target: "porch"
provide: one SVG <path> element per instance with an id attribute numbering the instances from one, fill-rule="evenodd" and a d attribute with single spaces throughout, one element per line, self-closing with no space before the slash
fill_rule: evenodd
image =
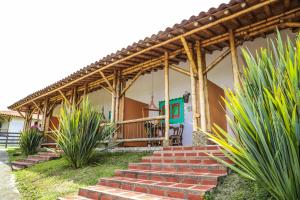
<path id="1" fill-rule="evenodd" d="M 33 112 L 42 115 L 42 129 L 49 135 L 54 128 L 59 126 L 57 119 L 59 108 L 62 103 L 79 105 L 84 97 L 87 95 L 98 111 L 104 113 L 108 120 L 117 124 L 118 128 L 114 139 L 121 142 L 123 146 L 165 146 L 170 145 L 170 136 L 183 127 L 182 136 L 182 145 L 203 145 L 207 143 L 205 136 L 198 129 L 208 132 L 212 132 L 212 125 L 216 124 L 229 131 L 225 117 L 226 107 L 222 102 L 225 88 L 233 89 L 239 86 L 239 80 L 242 73 L 241 65 L 245 64 L 241 54 L 241 47 L 247 47 L 254 53 L 254 49 L 267 45 L 267 38 L 274 38 L 273 34 L 277 28 L 284 34 L 295 37 L 295 32 L 300 26 L 299 22 L 300 10 L 298 1 L 290 1 L 289 6 L 281 6 L 282 2 L 273 0 L 263 1 L 256 0 L 230 4 L 228 8 L 218 10 L 194 17 L 182 23 L 143 40 L 93 63 L 60 81 L 29 96 L 10 106 L 11 109 L 27 113 L 24 117 L 29 125 Z M 182 102 L 184 94 L 191 94 L 188 102 L 179 103 L 173 106 L 172 102 L 178 99 Z M 55 143 L 49 136 L 46 143 Z M 178 146 L 180 142 L 176 141 Z"/>

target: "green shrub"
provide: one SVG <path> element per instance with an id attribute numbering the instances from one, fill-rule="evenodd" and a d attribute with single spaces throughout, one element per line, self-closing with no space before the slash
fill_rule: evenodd
<path id="1" fill-rule="evenodd" d="M 100 141 L 107 139 L 114 131 L 114 124 L 100 124 L 103 120 L 103 115 L 95 111 L 89 103 L 88 99 L 84 99 L 79 108 L 74 105 L 65 105 L 61 108 L 60 113 L 59 121 L 60 127 L 56 132 L 57 141 L 58 147 L 64 151 L 64 155 L 66 158 L 74 168 L 80 168 L 88 162 L 92 155 L 94 149 L 96 148 Z"/>
<path id="2" fill-rule="evenodd" d="M 23 154 L 28 155 L 32 155 L 36 153 L 40 144 L 41 140 L 43 137 L 42 133 L 37 129 L 33 128 L 32 128 L 22 132 L 20 138 L 20 148 Z"/>
<path id="3" fill-rule="evenodd" d="M 254 180 L 260 185 L 264 187 L 274 198 L 282 200 L 293 200 L 300 199 L 300 88 L 300 36 L 296 39 L 295 44 L 288 39 L 285 45 L 278 33 L 278 38 L 276 42 L 271 42 L 271 48 L 266 49 L 262 49 L 254 56 L 246 50 L 243 50 L 246 65 L 240 87 L 234 93 L 230 91 L 226 91 L 227 100 L 225 100 L 227 107 L 234 116 L 234 120 L 229 118 L 230 125 L 235 135 L 231 136 L 219 127 L 216 126 L 215 130 L 218 134 L 215 136 L 207 134 L 215 142 L 223 147 L 226 154 L 236 165 L 228 165 L 234 170 L 246 178 Z"/>

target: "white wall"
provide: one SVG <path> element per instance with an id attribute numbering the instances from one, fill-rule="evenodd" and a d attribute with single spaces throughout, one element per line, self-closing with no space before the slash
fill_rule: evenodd
<path id="1" fill-rule="evenodd" d="M 24 119 L 20 118 L 12 118 L 10 122 L 9 129 L 8 133 L 9 132 L 21 132 L 23 130 L 24 124 Z"/>

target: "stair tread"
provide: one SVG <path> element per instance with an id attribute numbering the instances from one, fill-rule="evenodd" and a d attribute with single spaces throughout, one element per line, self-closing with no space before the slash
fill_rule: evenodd
<path id="1" fill-rule="evenodd" d="M 62 197 L 58 198 L 58 200 L 93 200 L 90 198 L 85 197 L 78 195 L 74 196 Z"/>
<path id="2" fill-rule="evenodd" d="M 34 164 L 32 163 L 21 161 L 12 161 L 14 162 L 10 162 L 14 165 L 14 164 L 18 165 L 22 165 L 29 166 Z"/>
<path id="3" fill-rule="evenodd" d="M 116 181 L 126 183 L 132 183 L 136 185 L 152 186 L 156 187 L 170 189 L 168 188 L 175 189 L 179 189 L 188 190 L 196 192 L 200 192 L 202 194 L 207 191 L 216 186 L 214 185 L 206 185 L 194 184 L 178 183 L 162 181 L 147 180 L 131 178 L 123 177 L 113 177 L 109 178 L 101 178 L 101 180 Z"/>
<path id="4" fill-rule="evenodd" d="M 85 189 L 98 192 L 99 192 L 117 197 L 135 200 L 180 200 L 177 198 L 165 197 L 139 192 L 126 190 L 118 188 L 114 188 L 100 185 L 95 185 L 97 186 L 90 186 L 82 189 Z"/>

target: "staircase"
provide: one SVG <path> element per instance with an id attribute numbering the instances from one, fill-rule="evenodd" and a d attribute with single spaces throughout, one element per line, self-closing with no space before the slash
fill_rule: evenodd
<path id="1" fill-rule="evenodd" d="M 29 155 L 26 159 L 20 160 L 15 161 L 11 162 L 11 166 L 13 170 L 18 170 L 22 169 L 35 165 L 35 164 L 47 161 L 61 157 L 60 156 L 60 154 L 52 152 L 38 152 L 38 154 L 34 155 Z"/>
<path id="2" fill-rule="evenodd" d="M 177 200 L 181 199 L 196 200 L 204 199 L 205 193 L 216 187 L 220 178 L 227 175 L 228 169 L 223 165 L 214 160 L 207 154 L 212 154 L 228 162 L 230 162 L 219 149 L 219 147 L 214 145 L 199 147 L 167 147 L 160 151 L 155 151 L 152 156 L 143 157 L 141 163 L 130 163 L 128 170 L 117 170 L 114 177 L 110 178 L 101 178 L 96 186 L 92 186 L 84 188 L 80 188 L 77 196 L 73 197 L 58 198 L 61 200 L 87 200 L 91 199 L 98 200 Z"/>

